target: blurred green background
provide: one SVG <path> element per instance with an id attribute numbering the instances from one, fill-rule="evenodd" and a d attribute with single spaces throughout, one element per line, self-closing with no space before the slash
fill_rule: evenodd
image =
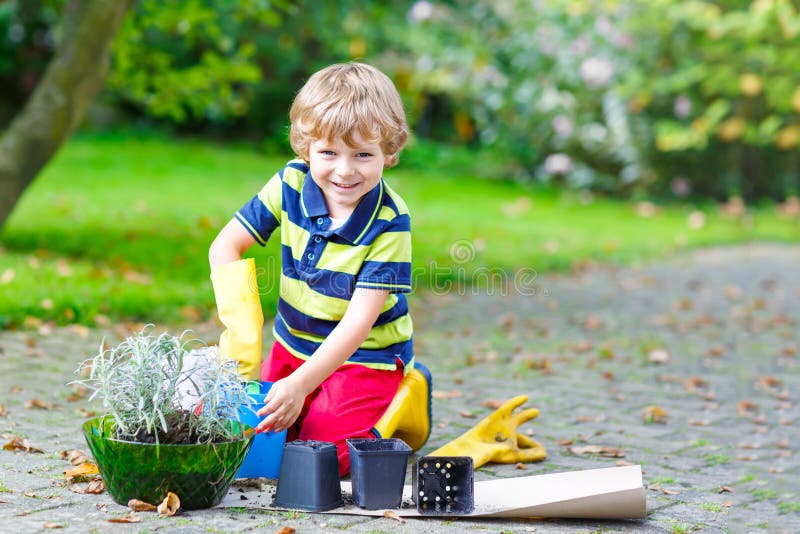
<path id="1" fill-rule="evenodd" d="M 800 236 L 800 154 L 800 12 L 797 1 L 561 0 L 377 1 L 138 0 L 129 11 L 115 40 L 106 89 L 95 99 L 81 127 L 23 196 L 0 233 L 0 327 L 38 326 L 44 321 L 91 324 L 117 320 L 202 321 L 214 314 L 205 252 L 216 232 L 291 154 L 286 138 L 287 112 L 293 96 L 309 75 L 329 63 L 358 59 L 378 66 L 394 80 L 404 100 L 414 135 L 398 166 L 386 176 L 412 207 L 416 288 L 433 291 L 481 285 L 475 273 L 495 272 L 508 283 L 523 268 L 537 273 L 575 268 L 596 262 L 630 262 L 690 246 L 758 240 L 797 241 Z M 60 42 L 66 0 L 7 0 L 0 4 L 0 125 L 7 126 L 32 93 Z M 277 248 L 271 242 L 266 253 L 254 251 L 262 271 L 266 312 L 274 309 Z"/>

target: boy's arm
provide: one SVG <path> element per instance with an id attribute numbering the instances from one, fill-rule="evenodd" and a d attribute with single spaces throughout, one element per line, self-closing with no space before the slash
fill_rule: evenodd
<path id="1" fill-rule="evenodd" d="M 209 262 L 212 269 L 224 264 L 240 260 L 243 253 L 256 243 L 255 238 L 244 228 L 240 222 L 235 219 L 231 219 L 215 238 L 210 247 L 209 252 Z"/>
<path id="2" fill-rule="evenodd" d="M 299 415 L 307 395 L 313 391 L 354 353 L 368 336 L 371 329 L 380 313 L 389 292 L 385 290 L 356 288 L 346 311 L 342 319 L 313 355 L 289 376 L 276 382 L 270 390 L 265 400 L 265 406 L 258 411 L 259 417 L 269 414 L 257 427 L 259 432 L 270 430 L 281 431 L 292 425 Z"/>

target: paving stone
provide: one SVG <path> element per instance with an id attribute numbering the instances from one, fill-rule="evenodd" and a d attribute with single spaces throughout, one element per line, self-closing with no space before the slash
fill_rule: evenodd
<path id="1" fill-rule="evenodd" d="M 800 370 L 800 340 L 800 246 L 762 245 L 708 249 L 626 269 L 603 267 L 574 274 L 538 277 L 535 296 L 512 284 L 504 294 L 456 287 L 447 294 L 419 291 L 409 299 L 415 321 L 418 357 L 433 370 L 436 390 L 462 392 L 459 398 L 434 400 L 435 423 L 429 443 L 411 459 L 433 451 L 492 412 L 480 404 L 489 399 L 504 400 L 521 393 L 529 395 L 529 405 L 540 409 L 540 416 L 524 426 L 549 450 L 547 460 L 518 471 L 513 465 L 489 465 L 475 471 L 477 480 L 613 466 L 619 459 L 590 455 L 574 456 L 559 440 L 622 447 L 625 461 L 643 464 L 649 515 L 645 521 L 616 521 L 417 519 L 400 523 L 392 519 L 267 511 L 235 507 L 181 513 L 170 519 L 140 512 L 140 524 L 116 525 L 107 520 L 128 512 L 105 495 L 80 495 L 60 485 L 61 473 L 70 466 L 59 458 L 58 451 L 86 447 L 80 432 L 81 410 L 98 410 L 84 399 L 69 401 L 74 368 L 95 351 L 105 336 L 111 344 L 119 340 L 119 331 L 57 328 L 50 332 L 0 332 L 0 401 L 9 413 L 0 419 L 0 434 L 26 437 L 45 454 L 0 453 L 0 531 L 43 532 L 47 522 L 62 526 L 61 532 L 113 531 L 218 532 L 276 531 L 285 525 L 302 532 L 660 532 L 800 532 L 800 455 L 798 449 Z M 667 410 L 666 424 L 645 423 L 641 411 L 652 404 Z M 32 397 L 55 403 L 53 410 L 24 408 Z M 649 352 L 664 348 L 670 357 L 662 364 L 650 362 Z M 220 332 L 205 324 L 197 335 L 211 342 Z"/>

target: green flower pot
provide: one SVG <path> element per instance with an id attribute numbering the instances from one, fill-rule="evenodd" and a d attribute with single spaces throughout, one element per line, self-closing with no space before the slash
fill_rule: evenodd
<path id="1" fill-rule="evenodd" d="M 128 501 L 133 498 L 158 505 L 170 491 L 179 496 L 182 508 L 189 510 L 213 507 L 223 500 L 239 468 L 252 444 L 254 432 L 246 432 L 245 437 L 235 441 L 211 444 L 152 444 L 123 441 L 114 438 L 114 419 L 110 417 L 97 417 L 86 422 L 83 426 L 84 435 L 108 491 L 115 502 L 127 506 Z M 241 424 L 231 421 L 232 426 Z M 252 428 L 245 425 L 247 430 Z"/>

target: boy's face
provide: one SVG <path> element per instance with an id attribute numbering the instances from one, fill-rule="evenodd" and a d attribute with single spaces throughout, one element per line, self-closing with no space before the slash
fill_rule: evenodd
<path id="1" fill-rule="evenodd" d="M 329 140 L 314 140 L 309 147 L 309 161 L 312 178 L 322 191 L 331 217 L 338 218 L 348 217 L 359 203 L 360 199 L 377 185 L 381 178 L 386 158 L 379 144 L 366 141 L 357 133 L 354 137 L 355 147 L 350 147 L 340 138 Z"/>

